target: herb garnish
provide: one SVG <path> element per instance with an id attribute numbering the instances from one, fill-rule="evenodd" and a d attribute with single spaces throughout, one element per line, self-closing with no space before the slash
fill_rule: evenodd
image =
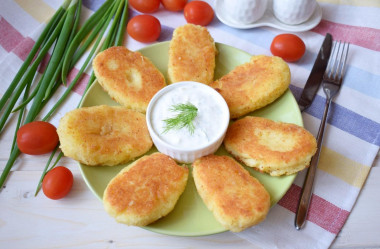
<path id="1" fill-rule="evenodd" d="M 194 134 L 195 127 L 193 123 L 193 121 L 197 115 L 197 111 L 198 111 L 197 107 L 192 104 L 188 102 L 189 103 L 183 104 L 185 103 L 178 104 L 171 106 L 169 110 L 173 112 L 178 112 L 178 113 L 175 117 L 162 120 L 165 122 L 164 133 L 165 133 L 172 129 L 178 130 L 183 128 L 186 127 L 190 133 L 190 134 Z"/>

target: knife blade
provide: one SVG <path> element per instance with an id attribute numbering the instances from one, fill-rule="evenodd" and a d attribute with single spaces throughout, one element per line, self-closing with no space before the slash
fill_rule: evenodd
<path id="1" fill-rule="evenodd" d="M 332 42 L 332 38 L 331 34 L 327 33 L 321 47 L 313 66 L 311 72 L 299 99 L 298 104 L 301 112 L 308 108 L 311 104 L 321 84 L 323 77 L 323 75 L 326 69 L 331 52 Z"/>

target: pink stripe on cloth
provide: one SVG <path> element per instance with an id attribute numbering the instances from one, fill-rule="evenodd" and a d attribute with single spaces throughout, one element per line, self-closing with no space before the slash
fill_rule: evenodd
<path id="1" fill-rule="evenodd" d="M 85 89 L 88 83 L 90 77 L 87 73 L 83 73 L 76 84 L 72 90 L 80 95 L 83 95 Z M 67 80 L 68 78 L 68 84 L 70 84 L 74 79 L 79 71 L 78 69 L 74 68 L 73 68 L 68 75 Z"/>
<path id="2" fill-rule="evenodd" d="M 313 194 L 311 200 L 309 211 L 307 219 L 312 222 L 324 229 L 334 234 L 338 234 L 343 226 L 350 212 L 340 208 L 320 197 Z M 293 183 L 288 192 L 284 196 L 278 203 L 278 204 L 287 209 L 295 213 L 297 208 L 298 203 L 301 192 L 301 188 Z"/>
<path id="3" fill-rule="evenodd" d="M 25 37 L 19 32 L 3 18 L 0 16 L 0 45 L 8 52 L 12 52 L 16 55 L 22 60 L 24 61 L 28 55 L 32 48 L 35 43 L 31 38 Z M 89 80 L 89 75 L 84 73 L 79 80 L 76 85 L 73 89 L 73 91 L 83 96 L 84 91 Z M 42 61 L 38 69 L 41 74 L 45 69 L 50 58 L 48 53 Z M 79 70 L 75 68 L 68 74 L 68 80 L 70 84 L 79 71 Z"/>
<path id="4" fill-rule="evenodd" d="M 334 40 L 344 40 L 353 44 L 376 51 L 380 51 L 380 30 L 378 29 L 348 25 L 331 22 L 326 20 L 322 20 L 319 25 L 311 30 L 315 32 L 324 35 L 328 33 L 332 34 Z"/>
<path id="5" fill-rule="evenodd" d="M 7 52 L 11 52 L 18 56 L 23 62 L 27 57 L 35 43 L 30 37 L 24 37 L 20 32 L 7 22 L 4 18 L 0 18 L 0 44 Z M 38 72 L 42 73 L 45 69 L 50 58 L 50 55 L 46 55 L 38 69 Z"/>
<path id="6" fill-rule="evenodd" d="M 1 46 L 8 52 L 12 51 L 15 54 L 23 60 L 25 60 L 27 56 L 32 48 L 34 44 L 34 42 L 31 38 L 27 37 L 23 37 L 23 35 L 19 32 L 3 18 L 1 16 L 0 19 L 0 46 Z"/>
<path id="7" fill-rule="evenodd" d="M 5 50 L 9 52 L 15 48 L 24 38 L 21 34 L 2 17 L 0 17 L 0 44 Z"/>

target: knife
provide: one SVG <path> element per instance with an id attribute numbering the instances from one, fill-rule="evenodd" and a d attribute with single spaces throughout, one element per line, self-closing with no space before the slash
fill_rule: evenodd
<path id="1" fill-rule="evenodd" d="M 306 83 L 300 98 L 298 101 L 299 109 L 300 107 L 301 112 L 308 108 L 311 104 L 319 88 L 323 78 L 323 75 L 326 69 L 331 52 L 332 42 L 332 38 L 331 34 L 327 33 L 314 64 L 308 79 Z"/>

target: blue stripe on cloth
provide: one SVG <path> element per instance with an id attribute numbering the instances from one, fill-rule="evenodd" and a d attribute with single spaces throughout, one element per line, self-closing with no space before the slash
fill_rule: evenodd
<path id="1" fill-rule="evenodd" d="M 89 9 L 93 11 L 95 11 L 106 1 L 102 0 L 82 0 L 82 2 L 83 6 L 84 6 Z"/>
<path id="2" fill-rule="evenodd" d="M 174 28 L 163 25 L 161 25 L 161 32 L 159 37 L 157 41 L 160 42 L 166 41 L 170 41 L 172 38 L 173 33 L 174 29 Z"/>
<path id="3" fill-rule="evenodd" d="M 380 124 L 372 120 L 362 116 L 344 107 L 333 102 L 331 105 L 327 122 L 332 125 L 361 139 L 365 141 L 375 145 L 380 146 Z M 318 95 L 317 94 L 312 104 L 305 112 L 317 118 L 322 119 L 322 117 L 326 99 Z M 302 90 L 301 88 L 291 85 L 290 84 L 290 89 L 294 95 L 297 100 L 298 100 L 301 94 Z"/>
<path id="4" fill-rule="evenodd" d="M 216 18 L 215 17 L 213 21 L 211 24 L 212 26 L 225 31 L 235 36 L 248 41 L 258 46 L 269 49 L 269 47 L 275 35 L 276 34 L 265 29 L 260 28 L 248 29 L 243 29 L 245 30 L 240 29 L 232 28 L 222 23 Z"/>
<path id="5" fill-rule="evenodd" d="M 375 98 L 380 99 L 380 76 L 378 75 L 372 74 L 358 68 L 352 66 L 348 66 L 345 74 L 343 87 L 348 87 L 364 94 L 371 97 Z"/>

